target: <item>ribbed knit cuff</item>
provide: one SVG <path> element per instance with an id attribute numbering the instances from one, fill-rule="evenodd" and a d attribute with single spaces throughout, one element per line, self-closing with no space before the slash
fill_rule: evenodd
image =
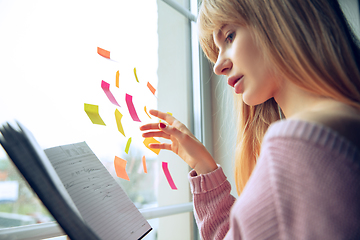
<path id="1" fill-rule="evenodd" d="M 218 165 L 218 168 L 210 173 L 198 175 L 197 174 L 195 170 L 193 170 L 188 174 L 188 178 L 190 183 L 191 190 L 193 194 L 204 193 L 205 193 L 214 189 L 218 187 L 224 183 L 227 179 L 220 165 Z"/>

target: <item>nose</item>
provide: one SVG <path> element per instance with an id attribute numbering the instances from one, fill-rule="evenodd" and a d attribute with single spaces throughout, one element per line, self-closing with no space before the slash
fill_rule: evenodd
<path id="1" fill-rule="evenodd" d="M 232 63 L 230 59 L 226 58 L 223 57 L 219 54 L 218 58 L 214 66 L 213 70 L 216 75 L 227 75 L 229 71 L 230 71 L 232 67 Z"/>

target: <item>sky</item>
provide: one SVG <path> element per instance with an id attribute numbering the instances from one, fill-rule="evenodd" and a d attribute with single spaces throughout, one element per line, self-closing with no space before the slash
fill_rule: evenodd
<path id="1" fill-rule="evenodd" d="M 124 149 L 128 138 L 132 137 L 131 149 L 144 151 L 151 157 L 153 153 L 144 147 L 139 129 L 140 125 L 157 120 L 148 118 L 144 110 L 144 105 L 149 109 L 157 107 L 157 99 L 149 90 L 146 85 L 149 81 L 156 89 L 158 64 L 157 9 L 156 0 L 76 1 L 16 0 L 0 0 L 0 90 L 0 123 L 17 120 L 30 130 L 43 148 L 85 141 L 102 161 L 113 161 L 115 155 L 124 156 Z M 83 109 L 85 103 L 98 105 L 100 115 L 107 126 L 93 124 Z M 125 93 L 132 95 L 135 108 L 142 123 L 132 121 L 125 102 Z M 101 88 L 102 79 L 110 84 L 110 90 L 120 105 L 120 108 L 111 103 Z M 117 108 L 123 115 L 122 121 L 126 138 L 117 129 L 114 113 Z M 106 59 L 97 54 L 97 47 L 109 50 L 112 60 Z M 120 88 L 115 87 L 116 70 L 120 73 Z M 138 84 L 134 76 L 134 68 L 137 68 Z M 0 158 L 6 155 L 1 149 Z"/>

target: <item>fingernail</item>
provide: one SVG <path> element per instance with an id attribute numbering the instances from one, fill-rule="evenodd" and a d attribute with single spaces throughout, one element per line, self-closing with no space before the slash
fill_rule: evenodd
<path id="1" fill-rule="evenodd" d="M 161 123 L 159 124 L 160 128 L 166 128 L 166 125 L 163 123 Z"/>

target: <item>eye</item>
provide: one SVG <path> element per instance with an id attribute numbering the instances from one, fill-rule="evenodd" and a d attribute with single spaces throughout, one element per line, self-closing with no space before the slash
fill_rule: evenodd
<path id="1" fill-rule="evenodd" d="M 232 32 L 230 33 L 226 36 L 225 41 L 227 43 L 232 43 L 235 37 L 235 32 Z"/>

